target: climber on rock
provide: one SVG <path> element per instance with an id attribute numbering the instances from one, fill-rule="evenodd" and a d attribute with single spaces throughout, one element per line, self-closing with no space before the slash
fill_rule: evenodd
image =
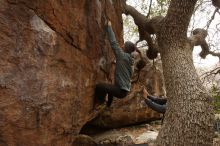
<path id="1" fill-rule="evenodd" d="M 163 115 L 166 111 L 166 105 L 167 99 L 165 98 L 161 98 L 150 95 L 145 88 L 143 88 L 142 95 L 145 99 L 145 103 L 152 109 L 155 111 L 160 112 L 158 113 L 163 113 Z"/>
<path id="2" fill-rule="evenodd" d="M 124 46 L 121 48 L 116 40 L 115 35 L 113 31 L 111 26 L 111 22 L 107 19 L 107 32 L 110 44 L 113 51 L 116 59 L 115 78 L 115 82 L 114 84 L 102 83 L 96 85 L 95 90 L 95 97 L 99 102 L 99 104 L 103 104 L 106 100 L 106 96 L 108 95 L 107 101 L 107 105 L 109 108 L 113 100 L 113 97 L 122 98 L 124 98 L 128 94 L 131 89 L 131 76 L 132 78 L 134 60 L 132 57 L 131 53 L 137 50 L 137 48 L 135 44 L 129 41 L 125 42 Z"/>

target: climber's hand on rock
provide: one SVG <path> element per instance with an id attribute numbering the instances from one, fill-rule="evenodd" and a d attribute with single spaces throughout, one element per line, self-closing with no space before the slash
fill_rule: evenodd
<path id="1" fill-rule="evenodd" d="M 110 26 L 111 26 L 111 21 L 109 20 L 107 20 L 107 25 Z"/>

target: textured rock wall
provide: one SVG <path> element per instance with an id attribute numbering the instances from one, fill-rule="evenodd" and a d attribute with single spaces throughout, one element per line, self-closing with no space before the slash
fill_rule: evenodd
<path id="1" fill-rule="evenodd" d="M 85 123 L 92 118 L 93 92 L 95 83 L 102 81 L 108 81 L 108 72 L 112 80 L 113 68 L 110 63 L 113 55 L 110 47 L 105 37 L 103 20 L 104 8 L 107 8 L 108 15 L 112 21 L 113 27 L 118 41 L 122 45 L 122 29 L 121 8 L 120 1 L 110 0 L 37 0 L 33 1 L 27 0 L 1 0 L 0 3 L 0 98 L 0 146 L 47 146 L 51 145 L 56 146 L 67 146 L 71 145 Z M 100 64 L 103 69 L 100 69 Z"/>
<path id="2" fill-rule="evenodd" d="M 144 99 L 137 94 L 141 89 L 144 86 L 151 95 L 159 96 L 164 95 L 163 76 L 161 72 L 156 66 L 160 66 L 160 64 L 156 63 L 154 67 L 151 62 L 146 58 L 145 57 L 146 65 L 142 70 L 141 70 L 139 79 L 137 81 L 137 75 L 135 71 L 133 78 L 133 81 L 135 81 L 132 85 L 132 89 L 130 93 L 126 98 L 120 99 L 114 98 L 111 108 L 107 108 L 94 119 L 85 126 L 85 128 L 90 127 L 93 125 L 96 127 L 107 128 L 117 128 L 121 127 L 135 124 L 135 125 L 143 122 L 147 122 L 159 119 L 161 119 L 162 115 L 154 111 L 145 104 Z M 82 132 L 86 131 L 84 130 L 84 128 Z"/>
<path id="3" fill-rule="evenodd" d="M 0 130 L 0 146 L 8 145 L 13 146 L 57 145 L 58 146 L 70 145 L 82 127 L 90 117 L 90 114 L 93 102 L 93 90 L 95 82 L 101 80 L 106 81 L 106 76 L 99 68 L 99 61 L 104 56 L 112 56 L 111 50 L 108 45 L 104 48 L 103 38 L 104 33 L 102 17 L 105 5 L 105 1 L 93 0 L 38 0 L 34 1 L 24 0 L 0 0 L 0 61 Z M 113 22 L 113 26 L 120 44 L 122 41 L 121 35 L 122 29 L 120 6 L 119 2 L 106 0 L 106 7 L 108 7 L 109 16 Z"/>

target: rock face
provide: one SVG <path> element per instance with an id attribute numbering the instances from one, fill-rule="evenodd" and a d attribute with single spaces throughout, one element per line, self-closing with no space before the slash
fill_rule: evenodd
<path id="1" fill-rule="evenodd" d="M 117 128 L 130 125 L 154 120 L 159 119 L 163 116 L 162 115 L 154 111 L 145 104 L 144 99 L 139 96 L 138 96 L 137 92 L 144 86 L 148 91 L 151 95 L 160 96 L 160 95 L 164 95 L 163 83 L 163 79 L 161 71 L 155 66 L 153 66 L 151 62 L 145 58 L 146 66 L 140 71 L 140 75 L 138 81 L 137 78 L 138 74 L 136 70 L 134 73 L 133 80 L 132 89 L 130 93 L 126 98 L 120 99 L 114 98 L 113 102 L 110 108 L 107 108 L 101 113 L 93 120 L 86 125 L 86 126 L 91 127 L 91 125 L 93 125 L 97 127 L 106 128 Z M 137 63 L 139 59 L 137 57 L 136 61 Z M 159 64 L 156 65 L 159 66 Z"/>
<path id="2" fill-rule="evenodd" d="M 121 7 L 120 1 L 104 0 L 70 0 L 38 0 L 34 1 L 26 0 L 2 0 L 0 3 L 0 60 L 0 145 L 3 146 L 47 146 L 51 145 L 56 146 L 71 146 L 83 126 L 92 118 L 93 94 L 94 86 L 97 82 L 102 81 L 110 82 L 113 78 L 113 68 L 110 62 L 113 55 L 105 35 L 104 26 L 104 14 L 107 13 L 112 22 L 115 33 L 119 44 L 122 44 L 122 30 Z"/>
<path id="3" fill-rule="evenodd" d="M 80 135 L 76 136 L 76 137 L 74 141 L 72 146 L 97 146 L 98 144 L 90 137 L 86 135 Z"/>
<path id="4" fill-rule="evenodd" d="M 154 111 L 145 104 L 144 99 L 137 95 L 136 94 L 137 91 L 140 90 L 141 86 L 137 84 L 133 84 L 132 92 L 125 98 L 124 99 L 120 99 L 114 98 L 113 105 L 109 108 L 107 108 L 101 113 L 95 119 L 88 123 L 89 125 L 93 125 L 97 127 L 108 128 L 117 128 L 134 124 L 140 124 L 140 123 L 154 120 L 159 119 L 163 116 L 162 115 Z"/>
<path id="5" fill-rule="evenodd" d="M 0 145 L 20 145 L 24 146 L 47 145 L 70 145 L 74 138 L 79 132 L 82 126 L 86 123 L 89 118 L 93 102 L 93 89 L 96 82 L 100 80 L 105 81 L 107 76 L 99 68 L 99 62 L 101 58 L 112 55 L 111 48 L 103 43 L 104 26 L 102 18 L 105 6 L 104 1 L 76 0 L 71 1 L 67 0 L 58 1 L 46 0 L 31 1 L 27 0 L 4 0 L 0 2 L 0 35 L 1 39 L 0 44 L 1 67 L 0 74 L 0 124 L 1 128 L 0 137 Z M 106 0 L 106 7 L 108 7 L 109 15 L 113 22 L 113 26 L 119 42 L 122 42 L 121 34 L 122 28 L 120 7 L 119 3 Z"/>

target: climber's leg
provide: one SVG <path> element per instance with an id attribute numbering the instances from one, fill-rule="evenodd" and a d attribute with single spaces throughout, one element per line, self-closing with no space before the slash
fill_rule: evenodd
<path id="1" fill-rule="evenodd" d="M 106 90 L 105 89 L 107 85 L 108 84 L 97 84 L 95 88 L 95 99 L 98 99 L 99 103 L 104 103 L 105 101 L 105 97 L 107 94 Z"/>
<path id="2" fill-rule="evenodd" d="M 105 97 L 107 93 L 109 96 L 107 105 L 108 103 L 108 106 L 110 106 L 112 102 L 113 98 L 113 96 L 118 98 L 122 98 L 126 96 L 128 93 L 129 92 L 121 89 L 116 85 L 109 84 L 103 83 L 99 84 L 96 85 L 95 94 L 95 98 L 96 98 L 100 101 L 98 102 L 104 103 L 105 101 Z"/>
<path id="3" fill-rule="evenodd" d="M 126 95 L 127 97 L 128 91 L 118 88 L 120 87 L 114 86 L 116 87 L 112 88 L 113 89 L 109 94 L 107 104 L 108 107 L 110 107 L 113 101 L 113 97 L 120 98 L 124 98 Z"/>

